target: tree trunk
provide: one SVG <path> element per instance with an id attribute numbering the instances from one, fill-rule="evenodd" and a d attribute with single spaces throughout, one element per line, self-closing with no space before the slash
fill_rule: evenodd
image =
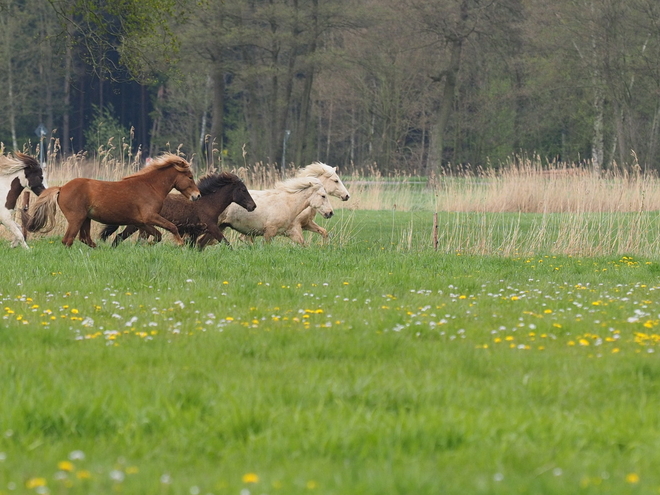
<path id="1" fill-rule="evenodd" d="M 13 71 L 12 54 L 11 43 L 14 38 L 12 31 L 12 24 L 9 18 L 13 9 L 10 1 L 7 6 L 8 11 L 7 16 L 3 16 L 1 19 L 3 30 L 5 34 L 5 51 L 7 75 L 7 102 L 9 123 L 12 140 L 12 146 L 14 150 L 18 150 L 16 125 L 15 104 L 14 94 Z"/>
<path id="2" fill-rule="evenodd" d="M 444 140 L 445 134 L 451 113 L 453 108 L 456 91 L 458 74 L 460 67 L 460 63 L 463 39 L 454 39 L 451 44 L 451 55 L 449 67 L 444 73 L 440 108 L 434 128 L 433 142 L 435 167 L 438 172 L 443 163 L 444 149 Z"/>
<path id="3" fill-rule="evenodd" d="M 225 84 L 224 71 L 219 67 L 212 73 L 212 122 L 209 139 L 207 145 L 207 167 L 212 167 L 214 164 L 213 152 L 216 145 L 221 153 L 223 148 L 224 118 L 225 92 Z"/>
<path id="4" fill-rule="evenodd" d="M 64 106 L 62 122 L 62 141 L 61 145 L 62 149 L 62 153 L 64 157 L 68 156 L 71 152 L 70 139 L 70 120 L 71 98 L 72 67 L 73 63 L 71 28 L 69 23 L 67 23 L 67 33 L 65 41 L 66 45 L 65 52 L 64 92 L 64 99 L 63 97 Z"/>

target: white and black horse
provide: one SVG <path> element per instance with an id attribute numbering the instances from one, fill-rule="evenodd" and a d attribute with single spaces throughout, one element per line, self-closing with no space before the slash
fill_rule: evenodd
<path id="1" fill-rule="evenodd" d="M 0 221 L 12 234 L 14 238 L 11 244 L 12 248 L 20 245 L 25 248 L 29 248 L 20 227 L 16 223 L 14 219 L 14 212 L 19 196 L 26 187 L 38 196 L 47 186 L 44 179 L 43 169 L 36 159 L 20 152 L 15 152 L 15 157 L 0 155 Z"/>

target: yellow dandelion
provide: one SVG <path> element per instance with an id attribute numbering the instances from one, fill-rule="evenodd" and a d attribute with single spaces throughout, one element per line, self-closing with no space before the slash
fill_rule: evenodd
<path id="1" fill-rule="evenodd" d="M 69 472 L 73 471 L 75 468 L 72 462 L 68 461 L 60 461 L 57 465 L 58 469 Z"/>
<path id="2" fill-rule="evenodd" d="M 40 487 L 46 486 L 47 483 L 45 478 L 39 477 L 35 478 L 32 478 L 26 481 L 26 486 L 28 489 L 32 489 Z"/>
<path id="3" fill-rule="evenodd" d="M 247 473 L 243 475 L 242 480 L 245 483 L 257 483 L 259 482 L 259 478 L 257 474 L 253 473 Z"/>
<path id="4" fill-rule="evenodd" d="M 635 484 L 639 482 L 640 480 L 640 478 L 638 474 L 634 473 L 629 473 L 626 477 L 625 479 L 627 483 Z"/>
<path id="5" fill-rule="evenodd" d="M 79 479 L 89 479 L 91 478 L 91 474 L 89 471 L 85 470 L 81 470 L 76 473 L 76 477 Z"/>
<path id="6" fill-rule="evenodd" d="M 79 312 L 79 310 L 74 308 L 74 309 L 71 310 L 71 313 L 76 314 L 80 313 Z"/>

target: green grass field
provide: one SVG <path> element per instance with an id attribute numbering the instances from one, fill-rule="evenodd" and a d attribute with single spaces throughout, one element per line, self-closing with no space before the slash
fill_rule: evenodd
<path id="1" fill-rule="evenodd" d="M 77 494 L 365 494 L 658 493 L 660 489 L 660 306 L 660 259 L 616 255 L 593 258 L 547 254 L 503 257 L 432 251 L 430 214 L 357 211 L 323 223 L 335 229 L 333 241 L 302 248 L 283 241 L 270 246 L 237 244 L 233 251 L 216 245 L 202 252 L 178 248 L 167 242 L 154 246 L 125 243 L 115 250 L 104 244 L 94 251 L 78 242 L 68 251 L 56 237 L 30 241 L 31 251 L 10 250 L 7 240 L 1 243 L 0 304 L 0 493 Z"/>

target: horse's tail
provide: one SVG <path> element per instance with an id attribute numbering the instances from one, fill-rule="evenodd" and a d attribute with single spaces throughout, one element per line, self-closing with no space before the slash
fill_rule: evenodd
<path id="1" fill-rule="evenodd" d="M 57 201 L 61 187 L 51 187 L 41 193 L 30 209 L 29 218 L 26 227 L 29 232 L 50 232 L 55 226 L 55 221 Z"/>
<path id="2" fill-rule="evenodd" d="M 117 231 L 119 227 L 118 225 L 106 225 L 100 234 L 100 238 L 104 241 L 106 241 L 108 237 L 110 237 L 113 233 Z"/>

